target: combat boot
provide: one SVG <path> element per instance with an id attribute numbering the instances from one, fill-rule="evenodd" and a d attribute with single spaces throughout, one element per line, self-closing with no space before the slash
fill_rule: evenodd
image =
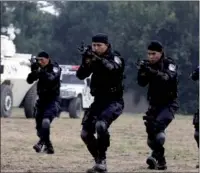
<path id="1" fill-rule="evenodd" d="M 157 162 L 156 158 L 155 158 L 151 156 L 149 156 L 146 161 L 147 165 L 148 165 L 148 169 L 155 169 L 156 171 L 157 167 Z"/>
<path id="2" fill-rule="evenodd" d="M 54 154 L 54 149 L 52 144 L 50 140 L 49 142 L 47 142 L 45 143 L 45 147 L 44 152 L 46 152 L 48 154 Z"/>
<path id="3" fill-rule="evenodd" d="M 41 152 L 42 148 L 44 144 L 44 142 L 40 139 L 38 143 L 33 146 L 33 148 L 37 153 Z"/>
<path id="4" fill-rule="evenodd" d="M 107 171 L 107 167 L 105 158 L 104 160 L 101 160 L 97 158 L 96 160 L 95 158 L 95 165 L 91 168 L 86 171 L 86 173 L 96 173 L 97 172 L 102 173 L 106 173 Z"/>
<path id="5" fill-rule="evenodd" d="M 148 157 L 146 161 L 147 165 L 148 165 L 148 169 L 155 169 L 156 171 L 157 167 L 157 155 L 155 151 L 153 151 L 151 155 L 151 156 Z"/>
<path id="6" fill-rule="evenodd" d="M 98 163 L 98 158 L 93 159 L 95 160 L 95 163 L 93 167 L 88 169 L 87 169 L 86 173 L 95 173 L 96 171 L 96 166 Z"/>
<path id="7" fill-rule="evenodd" d="M 158 166 L 157 164 L 158 170 L 166 170 L 167 169 L 166 160 L 164 156 L 162 158 L 161 156 L 158 160 Z"/>
<path id="8" fill-rule="evenodd" d="M 95 168 L 97 172 L 103 172 L 103 173 L 107 172 L 107 168 L 106 159 L 101 160 L 103 159 L 99 160 L 98 161 L 96 165 L 96 168 Z"/>

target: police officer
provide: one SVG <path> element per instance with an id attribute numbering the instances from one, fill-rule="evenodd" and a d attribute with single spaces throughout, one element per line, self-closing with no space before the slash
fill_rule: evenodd
<path id="1" fill-rule="evenodd" d="M 39 142 L 33 146 L 33 147 L 36 152 L 40 152 L 42 150 L 43 146 L 45 146 L 45 150 L 48 154 L 52 154 L 54 153 L 54 149 L 50 139 L 50 125 L 53 120 L 58 114 L 60 110 L 60 104 L 59 100 L 60 90 L 60 81 L 61 69 L 57 63 L 53 63 L 50 59 L 49 55 L 45 52 L 40 52 L 36 58 L 37 62 L 32 64 L 31 67 L 31 74 L 30 72 L 27 78 L 27 82 L 30 84 L 34 83 L 33 82 L 38 80 L 37 85 L 37 93 L 39 98 L 37 101 L 35 108 L 36 128 L 38 137 L 40 138 Z"/>
<path id="2" fill-rule="evenodd" d="M 157 41 L 152 41 L 148 47 L 148 60 L 140 61 L 138 68 L 139 68 L 138 73 L 137 80 L 138 84 L 142 87 L 148 86 L 148 90 L 147 99 L 149 103 L 149 107 L 147 113 L 146 111 L 146 116 L 143 117 L 146 128 L 147 136 L 148 134 L 147 143 L 152 151 L 152 155 L 147 158 L 146 162 L 149 166 L 148 169 L 157 169 L 162 170 L 167 169 L 166 160 L 164 155 L 165 151 L 164 145 L 165 141 L 165 130 L 171 122 L 173 120 L 175 111 L 179 108 L 176 100 L 177 98 L 177 67 L 174 61 L 170 58 L 165 57 L 163 50 L 163 47 L 161 43 Z"/>
<path id="3" fill-rule="evenodd" d="M 193 121 L 194 129 L 195 127 L 194 137 L 197 143 L 198 149 L 199 147 L 199 108 L 195 114 L 194 113 Z M 199 79 L 199 65 L 192 73 L 190 76 L 193 81 L 198 81 Z M 197 164 L 196 168 L 199 168 L 199 165 Z"/>
<path id="4" fill-rule="evenodd" d="M 91 95 L 94 96 L 94 101 L 88 110 L 86 110 L 82 121 L 82 126 L 81 137 L 95 161 L 95 166 L 87 171 L 88 172 L 98 171 L 102 172 L 107 171 L 106 160 L 106 153 L 107 149 L 110 145 L 110 136 L 108 130 L 113 121 L 117 119 L 121 115 L 124 108 L 123 93 L 123 81 L 124 63 L 123 59 L 118 52 L 113 52 L 109 43 L 107 35 L 103 34 L 98 34 L 92 37 L 92 46 L 91 51 L 86 51 L 87 53 L 82 54 L 82 63 L 76 74 L 79 79 L 82 80 L 88 77 L 92 74 L 90 87 L 91 89 Z M 97 138 L 93 135 L 97 132 Z"/>

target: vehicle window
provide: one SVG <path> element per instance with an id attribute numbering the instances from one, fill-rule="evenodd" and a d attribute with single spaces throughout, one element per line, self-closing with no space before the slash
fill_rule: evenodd
<path id="1" fill-rule="evenodd" d="M 62 83 L 73 84 L 84 84 L 84 80 L 82 80 L 78 79 L 75 75 L 65 74 L 63 74 L 62 77 Z"/>

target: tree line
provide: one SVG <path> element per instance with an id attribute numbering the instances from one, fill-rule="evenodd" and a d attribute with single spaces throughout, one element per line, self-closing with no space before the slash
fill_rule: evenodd
<path id="1" fill-rule="evenodd" d="M 179 101 L 180 107 L 179 112 L 184 114 L 193 113 L 199 105 L 198 102 L 198 84 L 189 79 L 189 75 L 193 69 L 197 67 L 199 63 L 199 1 L 173 1 L 165 2 L 161 1 L 153 2 L 138 2 L 134 1 L 120 2 L 97 2 L 95 1 L 91 2 L 87 1 L 83 2 L 58 1 L 50 2 L 60 14 L 57 16 L 39 10 L 38 4 L 32 1 L 28 2 L 22 1 L 8 1 L 6 2 L 1 2 L 1 26 L 8 26 L 11 22 L 17 27 L 21 29 L 21 33 L 16 37 L 15 41 L 18 52 L 37 54 L 41 50 L 46 50 L 58 62 L 64 64 L 81 64 L 81 58 L 78 53 L 77 48 L 83 40 L 89 45 L 91 42 L 91 37 L 95 34 L 100 32 L 107 33 L 113 48 L 119 51 L 125 59 L 126 67 L 126 79 L 125 81 L 126 91 L 132 90 L 136 93 L 135 105 L 139 104 L 141 96 L 146 95 L 146 89 L 139 87 L 136 82 L 136 77 L 137 71 L 135 64 L 138 58 L 144 59 L 147 55 L 147 46 L 150 40 L 159 40 L 164 45 L 166 55 L 174 59 L 178 65 L 179 73 Z"/>

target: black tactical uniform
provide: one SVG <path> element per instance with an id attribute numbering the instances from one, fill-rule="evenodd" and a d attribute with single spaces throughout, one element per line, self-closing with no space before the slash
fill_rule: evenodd
<path id="1" fill-rule="evenodd" d="M 52 144 L 50 140 L 50 125 L 54 118 L 59 115 L 60 109 L 60 98 L 59 100 L 60 92 L 60 81 L 61 69 L 57 63 L 52 63 L 49 59 L 49 64 L 42 68 L 37 65 L 39 64 L 36 63 L 32 65 L 32 71 L 28 76 L 26 81 L 30 84 L 37 80 L 38 80 L 37 85 L 37 93 L 39 98 L 36 103 L 35 108 L 36 128 L 38 137 L 40 138 L 39 142 L 35 145 L 32 147 L 37 151 L 35 152 L 40 152 L 44 144 L 46 147 L 45 149 L 47 153 L 52 154 L 54 153 L 54 150 Z M 49 58 L 48 54 L 44 52 L 42 52 L 38 54 L 38 58 L 42 57 Z"/>
<path id="2" fill-rule="evenodd" d="M 197 143 L 198 149 L 199 147 L 199 109 L 196 110 L 198 111 L 194 114 L 193 121 L 194 129 L 195 127 L 194 137 Z M 198 67 L 192 72 L 191 77 L 191 79 L 194 81 L 198 81 L 199 79 L 199 67 Z M 195 166 L 198 168 L 199 166 L 200 165 Z"/>
<path id="3" fill-rule="evenodd" d="M 80 67 L 77 72 L 77 77 L 82 80 L 88 77 L 92 74 L 90 87 L 91 89 L 91 95 L 94 96 L 94 101 L 88 110 L 86 110 L 82 121 L 83 129 L 82 127 L 81 137 L 88 149 L 91 154 L 94 158 L 96 163 L 94 167 L 90 170 L 89 168 L 88 172 L 96 170 L 97 171 L 107 171 L 106 162 L 106 153 L 107 149 L 110 145 L 110 136 L 108 130 L 112 122 L 118 118 L 122 112 L 124 107 L 123 94 L 123 81 L 124 63 L 123 59 L 119 55 L 119 53 L 113 53 L 110 46 L 107 51 L 101 56 L 90 64 L 86 64 L 83 57 L 83 61 Z M 92 41 L 95 42 L 107 43 L 107 35 L 100 34 L 93 37 Z M 97 140 L 94 135 L 97 131 Z"/>
<path id="4" fill-rule="evenodd" d="M 145 121 L 146 131 L 148 135 L 147 144 L 153 151 L 151 156 L 147 159 L 147 163 L 150 169 L 167 169 L 166 162 L 164 155 L 165 150 L 163 146 L 165 141 L 165 130 L 172 120 L 173 120 L 175 111 L 178 109 L 178 105 L 176 101 L 177 95 L 177 67 L 174 61 L 170 58 L 166 58 L 163 53 L 163 55 L 157 63 L 153 64 L 147 64 L 140 66 L 138 73 L 137 81 L 140 86 L 144 87 L 148 85 L 148 92 L 147 97 L 149 104 L 149 108 L 146 114 L 143 118 Z M 160 52 L 162 51 L 162 45 L 158 42 L 153 42 L 149 45 L 148 50 Z"/>

